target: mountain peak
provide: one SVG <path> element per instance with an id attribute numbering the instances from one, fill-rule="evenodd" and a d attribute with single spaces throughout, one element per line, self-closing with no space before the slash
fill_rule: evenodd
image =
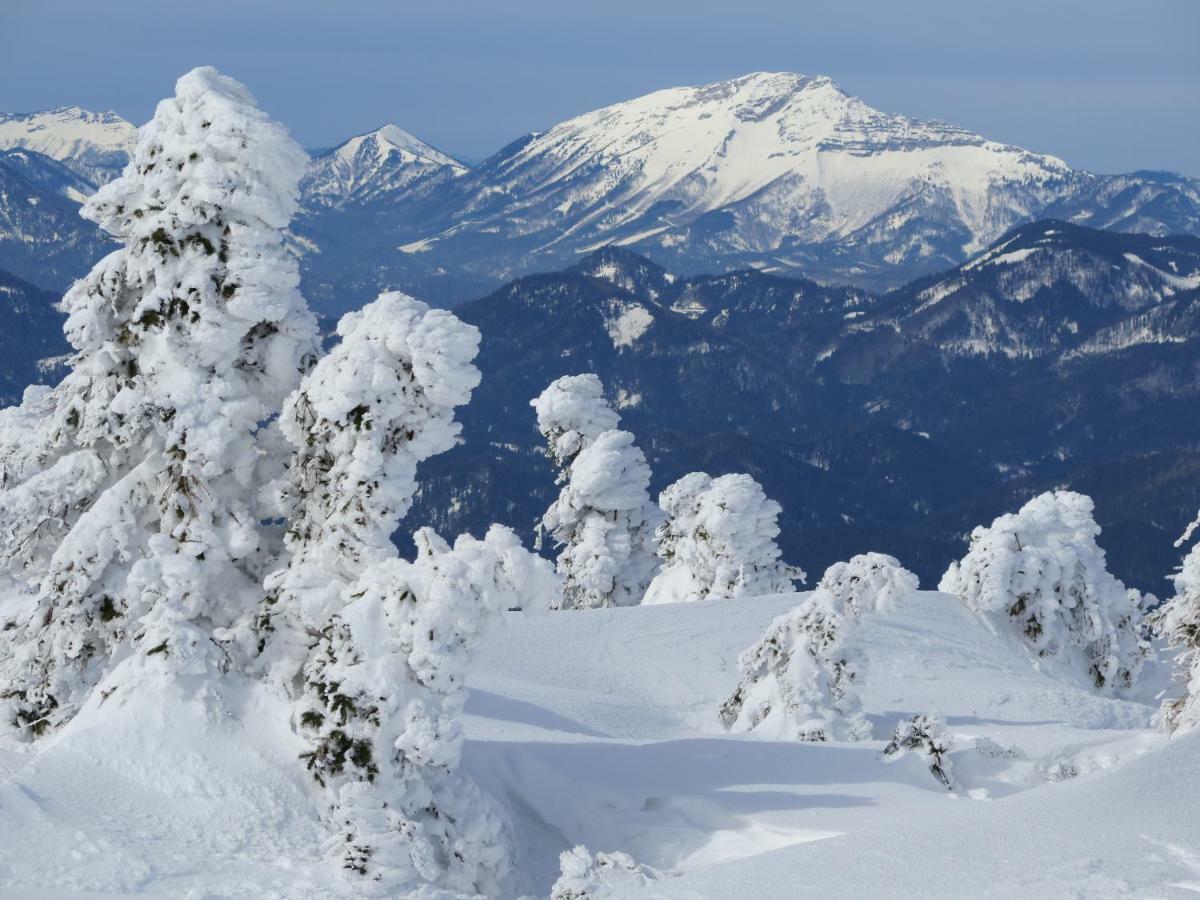
<path id="1" fill-rule="evenodd" d="M 467 167 L 396 125 L 386 124 L 372 131 L 357 135 L 314 158 L 301 188 L 307 202 L 320 207 L 332 208 L 374 200 L 392 192 L 405 189 L 430 178 L 456 177 L 467 172 Z"/>

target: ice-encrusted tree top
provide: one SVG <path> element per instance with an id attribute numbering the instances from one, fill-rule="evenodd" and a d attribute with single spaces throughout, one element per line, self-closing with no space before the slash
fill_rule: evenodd
<path id="1" fill-rule="evenodd" d="M 939 590 L 959 596 L 971 610 L 990 617 L 1014 631 L 1025 646 L 1039 657 L 1063 660 L 1070 669 L 1085 672 L 1094 686 L 1109 693 L 1133 685 L 1150 650 L 1143 636 L 1143 599 L 1139 592 L 1127 588 L 1106 570 L 1105 552 L 1095 542 L 1101 530 L 1093 516 L 1094 504 L 1088 496 L 1068 491 L 1052 491 L 1033 498 L 1016 513 L 1000 516 L 988 527 L 977 527 L 972 533 L 969 551 L 961 561 L 952 563 L 940 582 Z"/>
<path id="2" fill-rule="evenodd" d="M 891 612 L 905 598 L 918 591 L 919 583 L 917 576 L 903 567 L 897 559 L 885 554 L 870 552 L 854 556 L 848 561 L 835 563 L 826 570 L 817 586 L 817 591 L 827 591 L 835 597 L 838 610 L 843 614 L 856 616 L 872 612 Z"/>
<path id="3" fill-rule="evenodd" d="M 619 417 L 603 397 L 603 385 L 596 374 L 587 373 L 579 375 L 561 377 L 550 384 L 531 404 L 536 411 L 539 429 L 547 441 L 547 453 L 559 468 L 569 465 L 581 451 L 604 432 L 618 428 Z"/>

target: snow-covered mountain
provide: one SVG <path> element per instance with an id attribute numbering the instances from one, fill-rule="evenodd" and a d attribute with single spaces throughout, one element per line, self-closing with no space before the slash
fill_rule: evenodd
<path id="1" fill-rule="evenodd" d="M 75 106 L 30 113 L 8 114 L 0 113 L 0 149 L 19 147 L 33 150 L 60 161 L 92 182 L 103 183 L 118 175 L 125 164 L 136 139 L 136 127 L 112 111 L 94 113 Z"/>
<path id="2" fill-rule="evenodd" d="M 951 125 L 881 112 L 843 91 L 830 78 L 781 73 L 757 73 L 704 86 L 665 90 L 590 112 L 513 143 L 447 189 L 440 223 L 401 246 L 404 251 L 503 277 L 561 262 L 610 242 L 631 247 L 683 273 L 752 266 L 865 285 L 888 286 L 953 265 L 991 243 L 1014 225 L 1037 218 L 1054 206 L 1065 217 L 1113 228 L 1158 233 L 1200 231 L 1200 187 L 1191 179 L 1147 173 L 1109 178 L 1075 170 L 1059 159 L 990 140 Z"/>
<path id="3" fill-rule="evenodd" d="M 374 131 L 353 137 L 340 145 L 315 157 L 301 188 L 304 203 L 310 207 L 337 207 L 353 203 L 364 203 L 414 189 L 417 183 L 433 179 L 459 176 L 467 171 L 467 167 L 395 125 L 386 125 Z"/>
<path id="4" fill-rule="evenodd" d="M 943 275 L 913 284 L 893 294 L 890 314 L 880 321 L 884 328 L 935 343 L 944 353 L 1028 357 L 1067 352 L 1104 352 L 1120 349 L 1107 329 L 1126 326 L 1132 316 L 1172 306 L 1178 297 L 1200 289 L 1200 242 L 1188 237 L 1158 237 L 1098 231 L 1052 220 L 1019 227 L 982 255 Z M 1177 343 L 1196 335 L 1138 327 L 1125 343 Z"/>

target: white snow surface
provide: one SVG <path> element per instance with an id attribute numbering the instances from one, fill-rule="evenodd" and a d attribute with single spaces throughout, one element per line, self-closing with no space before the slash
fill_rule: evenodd
<path id="1" fill-rule="evenodd" d="M 1200 763 L 1200 732 L 1169 739 L 1149 728 L 1166 672 L 1151 663 L 1137 698 L 1110 699 L 1049 676 L 948 594 L 918 593 L 862 618 L 864 710 L 880 736 L 917 711 L 943 716 L 952 739 L 957 794 L 942 788 L 916 753 L 887 764 L 879 758 L 884 742 L 801 743 L 722 733 L 716 709 L 737 682 L 737 657 L 777 617 L 803 602 L 798 594 L 666 606 L 505 615 L 484 639 L 469 684 L 464 769 L 506 809 L 526 883 L 513 883 L 511 896 L 546 897 L 559 875 L 559 854 L 581 844 L 594 853 L 627 853 L 657 878 L 616 888 L 610 896 L 635 898 L 950 897 L 1188 897 L 1200 887 L 1200 787 L 1193 775 Z M 323 861 L 319 798 L 296 756 L 305 746 L 288 727 L 289 705 L 270 687 L 229 677 L 216 688 L 147 672 L 102 703 L 94 700 L 63 730 L 32 746 L 0 737 L 0 895 L 7 897 L 353 897 L 357 889 Z"/>

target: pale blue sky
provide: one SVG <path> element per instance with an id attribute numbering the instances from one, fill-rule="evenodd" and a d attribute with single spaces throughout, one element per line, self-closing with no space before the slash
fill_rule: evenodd
<path id="1" fill-rule="evenodd" d="M 996 139 L 1061 156 L 1076 166 L 1103 172 L 1162 167 L 1200 176 L 1200 0 L 826 0 L 816 3 L 782 0 L 606 0 L 432 0 L 56 0 L 0 0 L 0 110 L 23 111 L 73 103 L 95 109 L 111 108 L 140 124 L 182 71 L 209 63 L 248 83 L 262 105 L 309 147 L 325 146 L 391 121 L 451 153 L 477 160 L 522 134 L 586 110 L 663 87 L 702 83 L 762 69 L 829 75 L 876 108 L 951 121 Z"/>

